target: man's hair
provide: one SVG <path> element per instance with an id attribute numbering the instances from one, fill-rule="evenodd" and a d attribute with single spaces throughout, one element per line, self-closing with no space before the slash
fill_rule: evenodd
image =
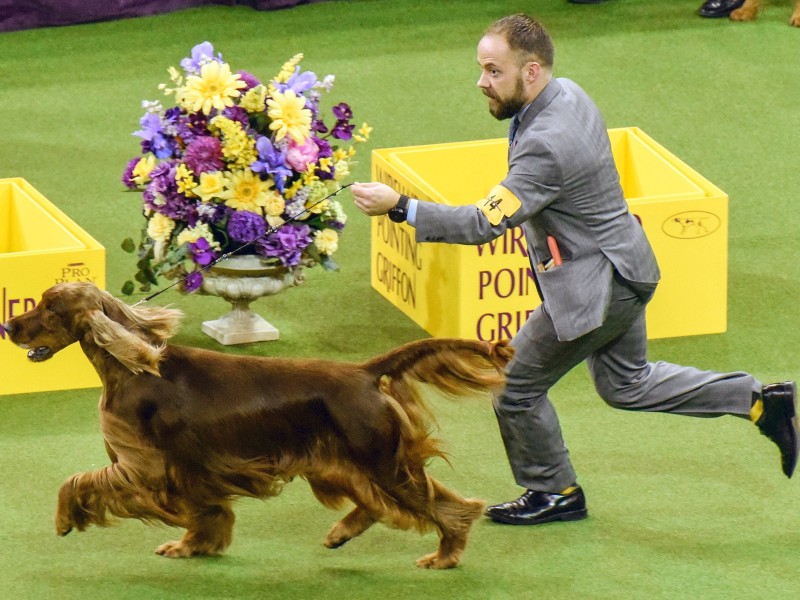
<path id="1" fill-rule="evenodd" d="M 544 68 L 552 69 L 555 53 L 552 39 L 541 23 L 531 17 L 521 13 L 504 17 L 496 21 L 485 31 L 484 35 L 500 35 L 505 39 L 511 50 L 518 54 L 521 64 L 533 58 Z"/>

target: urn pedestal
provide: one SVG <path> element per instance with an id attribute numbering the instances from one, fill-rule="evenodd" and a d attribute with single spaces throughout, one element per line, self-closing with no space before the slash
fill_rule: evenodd
<path id="1" fill-rule="evenodd" d="M 248 307 L 257 298 L 276 294 L 288 287 L 300 285 L 305 277 L 302 266 L 291 269 L 264 264 L 260 257 L 252 255 L 231 256 L 217 263 L 205 273 L 201 289 L 201 293 L 222 297 L 232 305 L 232 310 L 218 319 L 202 322 L 202 331 L 223 345 L 228 345 L 275 340 L 279 339 L 279 330 Z"/>

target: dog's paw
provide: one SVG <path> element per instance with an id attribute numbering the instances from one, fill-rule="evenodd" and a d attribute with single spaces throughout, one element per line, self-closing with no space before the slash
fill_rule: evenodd
<path id="1" fill-rule="evenodd" d="M 159 555 L 171 558 L 183 558 L 192 556 L 194 554 L 192 550 L 188 545 L 176 540 L 165 543 L 156 548 L 155 553 Z"/>
<path id="2" fill-rule="evenodd" d="M 338 524 L 329 531 L 324 540 L 323 543 L 328 549 L 335 549 L 340 547 L 349 541 L 352 538 Z"/>
<path id="3" fill-rule="evenodd" d="M 86 528 L 87 522 L 86 516 L 75 496 L 75 488 L 71 479 L 60 487 L 58 498 L 55 519 L 55 526 L 57 535 L 62 537 L 67 535 L 74 529 L 81 531 Z"/>
<path id="4" fill-rule="evenodd" d="M 55 525 L 56 527 L 56 532 L 58 536 L 63 537 L 67 535 L 72 531 L 73 527 L 71 521 L 66 517 L 59 514 L 56 517 Z"/>
<path id="5" fill-rule="evenodd" d="M 420 558 L 416 561 L 416 565 L 421 568 L 430 569 L 447 569 L 457 567 L 460 558 L 456 556 L 440 557 L 438 551 L 424 556 Z"/>
<path id="6" fill-rule="evenodd" d="M 728 19 L 735 21 L 752 21 L 756 19 L 758 11 L 750 7 L 743 6 L 731 12 Z"/>

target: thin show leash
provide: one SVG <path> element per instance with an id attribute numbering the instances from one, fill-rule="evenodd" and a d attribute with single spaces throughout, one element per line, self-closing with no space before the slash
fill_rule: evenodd
<path id="1" fill-rule="evenodd" d="M 221 261 L 234 255 L 243 249 L 253 244 L 262 238 L 271 234 L 277 231 L 289 223 L 293 222 L 303 215 L 309 212 L 315 207 L 336 195 L 346 188 L 350 187 L 354 183 L 349 183 L 340 187 L 335 191 L 295 214 L 279 225 L 272 227 L 257 237 L 228 252 L 224 253 L 207 265 L 201 267 L 200 272 L 206 271 Z M 180 279 L 133 304 L 132 308 L 149 301 L 172 288 L 185 282 L 191 275 L 188 275 Z"/>

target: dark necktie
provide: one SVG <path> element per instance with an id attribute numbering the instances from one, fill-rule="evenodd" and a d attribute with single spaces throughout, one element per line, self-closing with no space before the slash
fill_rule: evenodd
<path id="1" fill-rule="evenodd" d="M 511 120 L 508 137 L 510 146 L 513 143 L 515 135 L 519 126 L 519 120 L 516 114 Z"/>

